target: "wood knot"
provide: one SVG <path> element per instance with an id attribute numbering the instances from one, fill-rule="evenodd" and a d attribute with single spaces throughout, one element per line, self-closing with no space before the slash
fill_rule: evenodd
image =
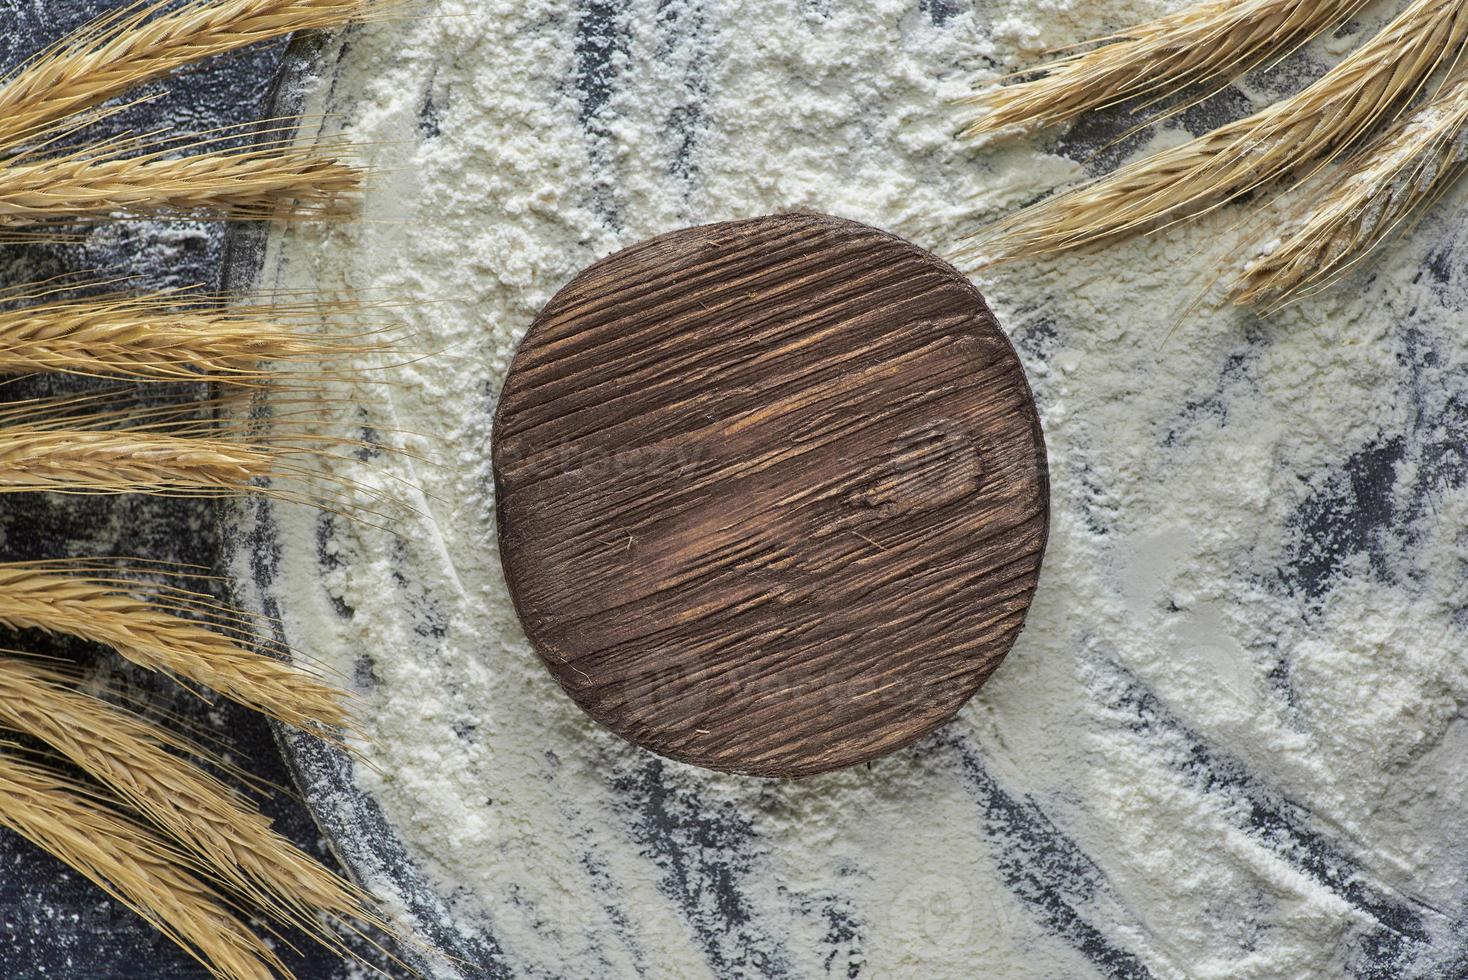
<path id="1" fill-rule="evenodd" d="M 954 420 L 938 419 L 903 432 L 893 443 L 886 459 L 879 460 L 870 479 L 846 496 L 845 501 L 850 508 L 875 509 L 884 520 L 929 512 L 959 503 L 977 494 L 982 487 L 984 472 L 982 457 L 971 436 Z"/>

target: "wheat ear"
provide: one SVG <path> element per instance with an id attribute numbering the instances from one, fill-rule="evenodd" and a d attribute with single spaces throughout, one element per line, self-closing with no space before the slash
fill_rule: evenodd
<path id="1" fill-rule="evenodd" d="M 330 451 L 308 446 L 274 446 L 255 440 L 149 431 L 145 429 L 104 430 L 0 426 L 0 493 L 35 492 L 106 495 L 143 494 L 184 498 L 217 498 L 250 495 L 309 505 L 365 520 L 374 513 L 367 499 L 383 499 L 378 490 L 314 470 L 295 461 L 302 456 L 330 457 Z M 345 445 L 348 441 L 322 437 L 325 443 Z"/>
<path id="2" fill-rule="evenodd" d="M 1468 72 L 1460 72 L 1419 110 L 1399 123 L 1339 168 L 1340 174 L 1330 171 L 1303 189 L 1290 226 L 1250 263 L 1234 284 L 1234 300 L 1240 304 L 1269 304 L 1276 307 L 1301 294 L 1325 288 L 1409 224 L 1468 170 Z"/>
<path id="3" fill-rule="evenodd" d="M 110 646 L 126 659 L 145 668 L 160 671 L 203 686 L 286 723 L 328 736 L 350 724 L 344 693 L 294 665 L 248 648 L 255 643 L 258 631 L 244 614 L 212 607 L 176 590 L 159 590 L 87 573 L 63 574 L 47 563 L 15 563 L 0 565 L 0 623 L 16 629 L 37 629 L 52 634 L 64 634 Z M 206 613 L 223 622 L 214 630 L 179 613 Z"/>
<path id="4" fill-rule="evenodd" d="M 288 973 L 278 957 L 233 914 L 220 896 L 188 870 L 188 857 L 141 825 L 115 811 L 110 800 L 91 789 L 21 757 L 14 748 L 0 749 L 0 823 L 64 862 L 132 910 L 199 961 L 213 976 L 230 980 L 270 980 L 274 972 Z"/>
<path id="5" fill-rule="evenodd" d="M 336 218 L 351 215 L 362 178 L 361 170 L 315 150 L 285 147 L 269 147 L 262 149 L 213 151 L 180 158 L 162 158 L 158 153 L 127 159 L 100 159 L 90 151 L 60 158 L 0 164 L 0 227 L 29 227 L 56 221 L 116 218 L 168 217 L 207 220 L 223 219 Z"/>
<path id="6" fill-rule="evenodd" d="M 0 428 L 0 492 L 53 490 L 75 493 L 149 493 L 183 496 L 215 496 L 246 492 L 276 469 L 277 455 L 268 449 L 229 441 L 145 432 L 29 429 L 22 427 Z"/>
<path id="7" fill-rule="evenodd" d="M 331 319 L 350 305 L 307 304 L 243 307 L 215 306 L 206 299 L 183 305 L 191 298 L 173 291 L 143 295 L 109 295 L 56 300 L 0 312 L 0 373 L 50 372 L 89 376 L 114 376 L 141 382 L 196 381 L 203 375 L 216 382 L 254 385 L 268 378 L 279 378 L 282 367 L 330 362 L 350 363 L 388 348 L 370 334 L 336 337 L 305 331 L 298 324 L 304 320 Z"/>
<path id="8" fill-rule="evenodd" d="M 1022 256 L 1061 252 L 1150 228 L 1163 219 L 1185 219 L 1276 179 L 1307 161 L 1331 158 L 1383 120 L 1391 118 L 1420 91 L 1434 71 L 1461 46 L 1468 33 L 1468 0 L 1416 0 L 1387 27 L 1307 89 L 1254 115 L 1176 147 L 1164 150 L 1100 179 L 1024 210 L 979 234 L 960 250 L 960 259 L 976 266 Z"/>
<path id="9" fill-rule="evenodd" d="M 1059 59 L 1027 73 L 1038 76 L 1014 85 L 990 85 L 960 102 L 979 111 L 960 133 L 970 139 L 1012 135 L 1067 122 L 1089 111 L 1138 98 L 1157 99 L 1191 86 L 1224 84 L 1279 53 L 1290 50 L 1358 11 L 1368 0 L 1210 0 L 1100 40 L 1103 46 Z"/>
<path id="10" fill-rule="evenodd" d="M 36 137 L 62 118 L 115 97 L 133 86 L 169 73 L 188 63 L 298 31 L 336 27 L 382 4 L 381 0 L 196 0 L 170 12 L 171 2 L 152 3 L 123 15 L 105 16 L 18 69 L 0 89 L 0 149 Z"/>
<path id="11" fill-rule="evenodd" d="M 258 389 L 251 416 L 240 414 L 244 392 L 223 393 L 212 399 L 146 407 L 124 401 L 125 390 L 8 403 L 0 407 L 0 493 L 44 491 L 79 494 L 144 494 L 208 498 L 249 495 L 310 505 L 362 521 L 388 516 L 374 509 L 379 503 L 396 507 L 384 491 L 302 461 L 341 459 L 345 452 L 381 451 L 381 444 L 315 431 L 332 410 L 351 406 L 326 395 L 307 380 L 303 388 L 288 387 L 266 400 Z"/>
<path id="12" fill-rule="evenodd" d="M 72 689 L 64 676 L 17 659 L 0 659 L 0 725 L 41 740 L 115 793 L 209 867 L 222 880 L 288 924 L 295 926 L 325 945 L 338 949 L 341 943 L 320 925 L 318 914 L 386 926 L 370 908 L 370 899 L 271 829 L 270 821 L 223 783 L 173 752 L 198 752 L 195 746 L 99 699 Z"/>

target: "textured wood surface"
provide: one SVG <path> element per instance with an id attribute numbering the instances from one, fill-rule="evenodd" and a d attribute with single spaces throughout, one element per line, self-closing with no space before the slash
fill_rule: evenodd
<path id="1" fill-rule="evenodd" d="M 504 567 L 526 631 L 564 689 L 599 722 L 655 752 L 712 769 L 796 777 L 841 768 L 883 755 L 935 729 L 957 711 L 997 667 L 1021 629 L 1036 583 L 1047 532 L 1048 488 L 1041 432 L 1023 368 L 976 290 L 928 252 L 874 229 L 821 215 L 798 214 L 683 230 L 633 247 L 587 269 L 547 305 L 518 351 L 501 398 L 494 435 L 494 467 Z"/>

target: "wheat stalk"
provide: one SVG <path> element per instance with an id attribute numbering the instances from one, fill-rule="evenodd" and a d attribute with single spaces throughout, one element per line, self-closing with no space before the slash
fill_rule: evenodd
<path id="1" fill-rule="evenodd" d="M 106 798 L 81 784 L 23 759 L 14 750 L 0 751 L 0 826 L 5 826 L 66 863 L 191 954 L 216 977 L 232 980 L 270 980 L 274 971 L 288 972 L 277 956 L 233 914 L 220 896 L 188 870 L 188 857 L 138 823 L 117 813 Z"/>
<path id="2" fill-rule="evenodd" d="M 978 234 L 961 250 L 959 258 L 976 266 L 1030 255 L 1061 252 L 1147 229 L 1164 219 L 1184 220 L 1283 176 L 1306 161 L 1332 157 L 1384 119 L 1391 118 L 1420 91 L 1435 70 L 1461 46 L 1468 33 L 1468 0 L 1416 0 L 1385 29 L 1304 91 L 1255 114 L 1176 147 L 1164 150 L 1100 179 L 1025 210 Z"/>
<path id="3" fill-rule="evenodd" d="M 278 454 L 268 449 L 229 441 L 146 432 L 28 429 L 21 427 L 0 428 L 0 492 L 51 490 L 71 492 L 164 494 L 184 496 L 215 496 L 255 490 L 254 482 L 268 477 L 277 467 Z"/>
<path id="4" fill-rule="evenodd" d="M 345 458 L 345 452 L 382 452 L 376 429 L 357 439 L 320 431 L 333 410 L 354 411 L 352 402 L 326 396 L 308 376 L 304 386 L 270 390 L 222 392 L 217 398 L 148 407 L 125 401 L 126 389 L 21 401 L 0 406 L 0 493 L 42 491 L 78 494 L 143 494 L 211 498 L 252 495 L 313 506 L 368 524 L 407 504 L 390 497 L 385 491 L 302 461 L 305 457 L 325 462 Z M 396 445 L 390 451 L 409 454 Z"/>
<path id="5" fill-rule="evenodd" d="M 327 736 L 350 725 L 342 692 L 294 665 L 248 648 L 258 637 L 244 614 L 207 606 L 177 591 L 153 590 L 88 573 L 63 574 L 54 563 L 0 563 L 0 623 L 16 629 L 36 629 L 52 634 L 64 634 L 107 645 L 134 664 L 197 683 L 283 722 Z M 197 611 L 225 619 L 224 632 L 178 614 Z"/>
<path id="6" fill-rule="evenodd" d="M 185 497 L 216 497 L 250 494 L 310 504 L 364 519 L 372 512 L 370 503 L 385 499 L 381 491 L 297 462 L 301 457 L 336 458 L 338 450 L 368 448 L 361 440 L 312 433 L 334 402 L 308 386 L 302 394 L 270 396 L 270 419 L 210 416 L 218 410 L 237 411 L 239 396 L 150 407 L 127 404 L 106 410 L 118 393 L 105 393 L 17 402 L 0 407 L 0 492 L 48 491 L 81 494 L 141 493 Z"/>
<path id="7" fill-rule="evenodd" d="M 91 150 L 60 158 L 0 164 L 0 227 L 28 227 L 63 220 L 160 217 L 249 220 L 292 218 L 338 218 L 353 214 L 354 195 L 361 187 L 362 171 L 315 150 L 285 147 L 269 147 L 262 149 L 213 151 L 169 160 L 156 154 L 124 159 L 99 158 Z"/>
<path id="8" fill-rule="evenodd" d="M 298 31 L 335 27 L 381 4 L 383 0 L 215 0 L 191 3 L 168 13 L 164 9 L 172 5 L 166 0 L 100 19 L 19 69 L 0 89 L 0 149 L 33 138 L 67 116 L 106 101 L 143 82 L 161 77 L 191 62 Z"/>
<path id="9" fill-rule="evenodd" d="M 185 306 L 176 291 L 143 295 L 109 295 L 56 300 L 0 312 L 0 373 L 50 372 L 88 376 L 115 376 L 141 382 L 190 381 L 207 374 L 210 381 L 237 384 L 257 384 L 268 378 L 279 378 L 283 366 L 331 361 L 350 362 L 387 349 L 364 334 L 343 337 L 303 331 L 295 321 L 331 318 L 350 307 L 337 303 L 225 308 L 203 298 Z"/>
<path id="10" fill-rule="evenodd" d="M 1229 81 L 1275 55 L 1295 47 L 1358 11 L 1368 0 L 1210 0 L 1101 40 L 1103 46 L 1056 60 L 1033 71 L 1038 77 L 1013 85 L 991 85 L 960 102 L 978 108 L 978 114 L 962 129 L 962 137 L 972 139 L 1010 135 L 1067 122 L 1086 112 L 1136 98 L 1159 98 L 1190 86 L 1219 84 Z"/>
<path id="11" fill-rule="evenodd" d="M 144 295 L 107 295 L 50 301 L 0 313 L 0 372 L 25 373 L 40 371 L 91 376 L 121 376 L 137 381 L 197 381 L 203 373 L 216 382 L 253 383 L 280 373 L 267 366 L 355 358 L 384 349 L 360 336 L 342 337 L 303 331 L 293 321 L 332 317 L 344 308 L 339 305 L 312 305 L 237 307 L 215 306 L 208 297 L 183 305 L 190 297 L 169 291 Z"/>
<path id="12" fill-rule="evenodd" d="M 1327 287 L 1417 217 L 1468 169 L 1468 72 L 1460 72 L 1417 112 L 1403 120 L 1339 168 L 1340 174 L 1330 172 L 1306 188 L 1289 229 L 1276 238 L 1233 284 L 1236 303 L 1282 305 L 1297 295 Z"/>
<path id="13" fill-rule="evenodd" d="M 268 819 L 217 779 L 168 750 L 197 753 L 194 746 L 99 699 L 73 690 L 61 674 L 15 659 L 0 659 L 0 724 L 43 741 L 126 801 L 234 888 L 325 945 L 340 949 L 340 941 L 319 925 L 318 914 L 386 926 L 370 908 L 370 899 L 272 830 Z"/>

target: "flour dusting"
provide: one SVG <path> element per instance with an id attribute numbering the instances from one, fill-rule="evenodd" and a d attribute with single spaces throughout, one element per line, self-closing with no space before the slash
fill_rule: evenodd
<path id="1" fill-rule="evenodd" d="M 393 386 L 345 386 L 376 432 L 396 431 L 431 462 L 387 455 L 335 466 L 416 508 L 388 531 L 281 506 L 277 592 L 290 641 L 358 683 L 373 740 L 356 775 L 452 905 L 454 927 L 491 939 L 493 968 L 512 975 L 599 977 L 1255 977 L 1451 975 L 1458 967 L 1468 833 L 1465 807 L 1468 460 L 1458 442 L 1468 419 L 1468 349 L 1457 326 L 1468 297 L 1466 258 L 1449 223 L 1431 219 L 1345 287 L 1263 322 L 1240 310 L 1185 312 L 1211 272 L 1230 214 L 1087 256 L 1009 267 L 977 279 L 1032 374 L 1051 452 L 1054 524 L 1045 572 L 1026 633 L 987 688 L 944 730 L 914 748 L 857 770 L 790 785 L 720 776 L 659 760 L 598 729 L 559 690 L 518 629 L 496 555 L 488 446 L 494 399 L 516 345 L 540 306 L 581 267 L 635 241 L 685 225 L 808 207 L 875 224 L 949 255 L 978 222 L 1034 200 L 1086 172 L 1044 140 L 977 151 L 955 142 L 956 109 L 975 70 L 1005 71 L 1048 49 L 1180 7 L 1150 0 L 861 0 L 629 0 L 443 0 L 437 17 L 391 21 L 357 33 L 313 98 L 381 167 L 358 226 L 290 230 L 277 240 L 265 284 L 400 297 L 424 347 L 444 354 L 395 369 Z M 1152 146 L 1185 138 L 1186 117 L 1157 127 Z M 1310 56 L 1337 58 L 1347 45 L 1327 37 Z"/>

